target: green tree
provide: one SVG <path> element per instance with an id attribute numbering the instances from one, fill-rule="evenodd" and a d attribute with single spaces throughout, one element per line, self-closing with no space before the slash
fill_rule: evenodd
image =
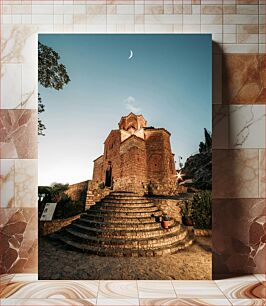
<path id="1" fill-rule="evenodd" d="M 64 86 L 69 83 L 70 79 L 67 72 L 65 65 L 59 62 L 60 58 L 59 54 L 49 47 L 39 42 L 38 43 L 38 80 L 39 84 L 46 88 L 53 88 L 57 90 L 63 89 Z M 44 135 L 45 126 L 42 122 L 40 118 L 38 120 L 38 135 Z M 39 93 L 38 98 L 38 114 L 44 112 L 45 108 Z"/>

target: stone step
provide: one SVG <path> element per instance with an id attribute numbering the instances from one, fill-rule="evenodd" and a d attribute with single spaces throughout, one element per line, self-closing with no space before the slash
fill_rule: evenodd
<path id="1" fill-rule="evenodd" d="M 134 204 L 143 203 L 153 203 L 152 200 L 144 198 L 133 199 L 131 198 L 122 198 L 118 199 L 116 198 L 106 197 L 101 200 L 102 203 L 112 203 L 125 204 L 130 203 Z"/>
<path id="2" fill-rule="evenodd" d="M 86 219 L 94 221 L 108 222 L 113 223 L 119 223 L 130 224 L 135 223 L 135 224 L 139 223 L 142 224 L 146 223 L 155 222 L 155 218 L 153 217 L 141 217 L 137 218 L 137 217 L 128 218 L 124 218 L 124 219 L 119 217 L 107 216 L 95 214 L 89 213 L 91 214 L 85 213 L 83 214 L 82 214 L 80 219 Z"/>
<path id="3" fill-rule="evenodd" d="M 100 205 L 97 204 L 91 208 L 88 212 L 96 210 L 103 212 L 109 212 L 111 211 L 117 213 L 117 212 L 134 213 L 134 212 L 138 213 L 149 212 L 153 212 L 158 211 L 158 208 L 156 206 L 146 207 L 132 207 L 126 206 L 128 207 L 118 206 L 114 207 L 107 205 Z"/>
<path id="4" fill-rule="evenodd" d="M 187 234 L 187 230 L 181 229 L 178 234 L 174 234 L 170 233 L 162 237 L 150 238 L 144 238 L 132 239 L 126 236 L 124 239 L 118 238 L 111 238 L 113 239 L 106 238 L 102 238 L 89 235 L 72 228 L 68 227 L 64 229 L 68 237 L 75 241 L 79 241 L 82 243 L 87 243 L 88 245 L 99 246 L 106 249 L 113 248 L 117 246 L 127 249 L 139 250 L 140 249 L 151 249 L 169 245 L 180 241 L 186 238 Z"/>
<path id="5" fill-rule="evenodd" d="M 180 224 L 176 222 L 176 223 L 172 224 L 168 229 L 159 228 L 155 229 L 150 229 L 148 228 L 139 230 L 117 229 L 112 229 L 114 230 L 103 228 L 95 228 L 82 225 L 77 222 L 71 224 L 70 228 L 72 228 L 86 234 L 98 237 L 113 239 L 111 238 L 120 239 L 125 239 L 129 238 L 132 239 L 147 238 L 151 238 L 162 237 L 169 234 L 170 233 L 176 233 L 181 230 L 180 229 Z"/>
<path id="6" fill-rule="evenodd" d="M 193 236 L 188 235 L 184 240 L 167 246 L 168 247 L 163 247 L 155 248 L 151 250 L 150 249 L 146 250 L 143 249 L 139 250 L 135 250 L 120 248 L 119 247 L 111 249 L 104 249 L 101 247 L 93 246 L 75 241 L 72 240 L 66 237 L 60 236 L 54 238 L 61 240 L 60 241 L 70 248 L 75 250 L 97 255 L 102 256 L 130 257 L 148 257 L 161 256 L 169 254 L 173 254 L 189 246 L 193 243 Z"/>
<path id="7" fill-rule="evenodd" d="M 153 204 L 155 203 L 149 202 L 151 203 L 122 203 L 104 202 L 98 202 L 94 205 L 96 205 L 100 207 L 108 207 L 110 209 L 121 207 L 126 208 L 135 208 L 139 207 L 143 208 L 147 207 L 147 208 L 151 207 L 155 207 L 157 206 Z"/>
<path id="8" fill-rule="evenodd" d="M 106 216 L 124 218 L 136 218 L 161 216 L 162 214 L 162 213 L 157 207 L 157 210 L 152 212 L 143 212 L 139 211 L 133 212 L 120 212 L 116 211 L 100 210 L 97 207 L 93 206 L 87 211 L 88 216 L 89 215 L 93 214 L 91 215 Z"/>
<path id="9" fill-rule="evenodd" d="M 129 223 L 129 224 L 122 222 L 118 222 L 112 223 L 114 222 L 109 222 L 93 221 L 85 219 L 79 219 L 74 222 L 76 223 L 90 227 L 97 228 L 115 230 L 121 230 L 125 229 L 130 230 L 138 230 L 153 229 L 157 229 L 161 228 L 161 223 L 159 222 L 141 223 Z M 170 220 L 168 225 L 173 225 L 175 221 L 174 220 Z"/>

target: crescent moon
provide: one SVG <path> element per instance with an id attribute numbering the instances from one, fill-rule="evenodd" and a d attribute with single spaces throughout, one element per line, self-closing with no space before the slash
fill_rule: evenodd
<path id="1" fill-rule="evenodd" d="M 134 51 L 130 50 L 130 54 L 128 58 L 129 59 L 131 59 L 133 56 L 133 52 Z"/>

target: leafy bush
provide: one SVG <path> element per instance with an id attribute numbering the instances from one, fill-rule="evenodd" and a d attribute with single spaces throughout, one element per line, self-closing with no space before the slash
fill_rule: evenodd
<path id="1" fill-rule="evenodd" d="M 180 204 L 181 214 L 182 217 L 191 217 L 192 209 L 191 210 L 192 205 L 192 201 L 190 200 L 186 200 L 184 201 Z"/>
<path id="2" fill-rule="evenodd" d="M 59 201 L 58 201 L 55 212 L 53 218 L 54 219 L 63 219 L 68 218 L 74 216 L 83 212 L 84 206 L 83 202 L 79 201 L 72 201 L 71 198 L 66 195 L 63 195 Z"/>
<path id="3" fill-rule="evenodd" d="M 98 184 L 98 186 L 100 189 L 104 189 L 105 188 L 105 184 L 106 183 L 102 182 Z"/>
<path id="4" fill-rule="evenodd" d="M 195 194 L 191 203 L 191 211 L 194 227 L 198 229 L 211 229 L 212 225 L 212 218 L 211 197 L 211 191 L 205 190 Z"/>

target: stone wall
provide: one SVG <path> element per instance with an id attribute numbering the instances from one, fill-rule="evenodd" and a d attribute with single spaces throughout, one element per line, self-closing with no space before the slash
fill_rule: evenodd
<path id="1" fill-rule="evenodd" d="M 69 186 L 68 190 L 65 193 L 74 201 L 79 201 L 81 198 L 83 192 L 87 192 L 88 188 L 88 186 L 90 182 L 89 180 L 70 185 Z"/>
<path id="2" fill-rule="evenodd" d="M 39 224 L 39 232 L 41 236 L 45 236 L 51 234 L 60 230 L 68 225 L 72 222 L 80 217 L 80 214 L 66 219 L 60 219 L 48 221 L 40 221 Z"/>
<path id="3" fill-rule="evenodd" d="M 150 197 L 156 206 L 165 213 L 169 216 L 173 218 L 175 220 L 179 222 L 182 222 L 181 212 L 180 205 L 184 200 L 182 199 L 164 198 L 156 198 Z"/>

